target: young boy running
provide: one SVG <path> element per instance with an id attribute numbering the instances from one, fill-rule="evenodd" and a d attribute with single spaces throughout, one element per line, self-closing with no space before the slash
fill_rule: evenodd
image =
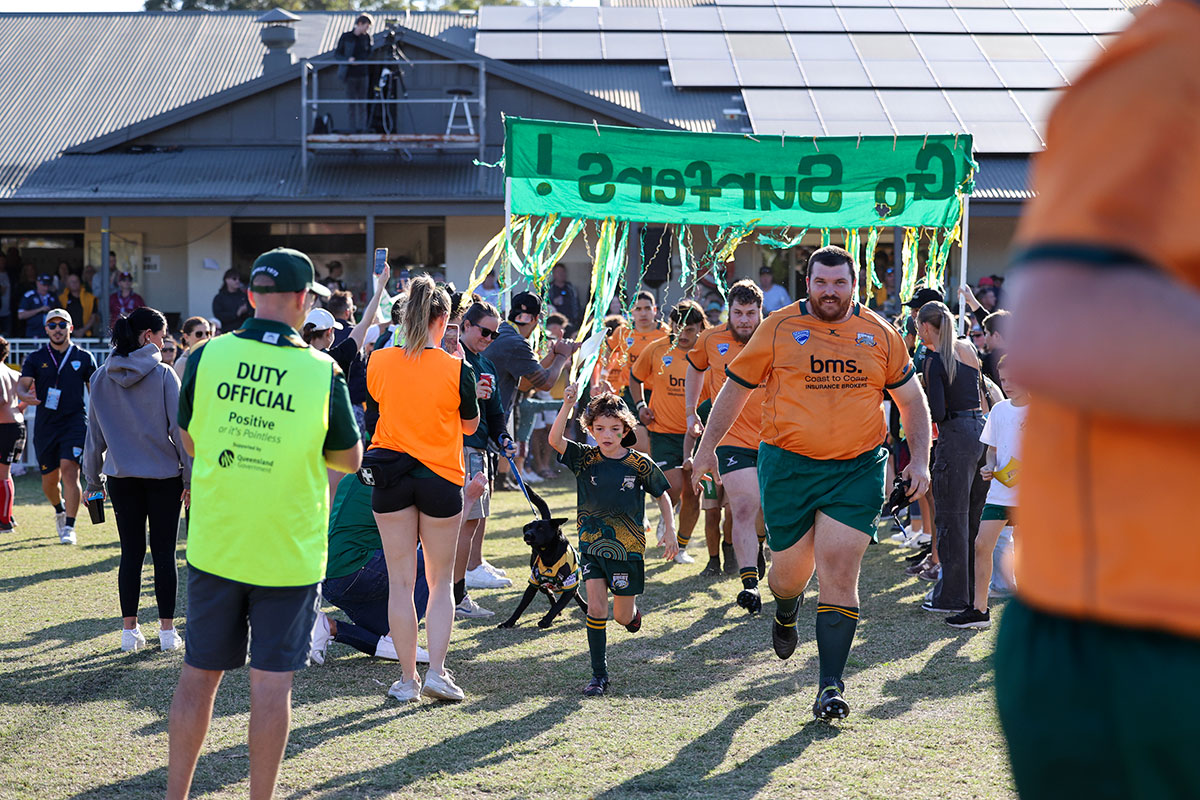
<path id="1" fill-rule="evenodd" d="M 1030 399 L 1028 391 L 1012 380 L 1005 365 L 1005 358 L 1001 357 L 997 366 L 1003 390 L 1008 397 L 991 409 L 980 439 L 987 447 L 984 466 L 980 469 L 981 477 L 990 482 L 986 503 L 983 508 L 980 526 L 975 545 L 974 606 L 947 618 L 946 623 L 953 627 L 985 629 L 990 627 L 990 613 L 988 609 L 988 593 L 992 575 L 992 555 L 1002 530 L 1009 525 L 1015 525 L 1016 487 L 1020 473 L 1020 446 Z"/>
<path id="2" fill-rule="evenodd" d="M 587 594 L 587 631 L 593 677 L 582 692 L 588 696 L 603 696 L 610 685 L 606 662 L 606 634 L 609 589 L 613 595 L 613 617 L 633 633 L 641 627 L 641 612 L 636 607 L 636 597 L 643 592 L 645 540 L 644 521 L 645 492 L 656 498 L 667 530 L 665 558 L 673 558 L 677 550 L 673 522 L 673 514 L 666 477 L 648 456 L 629 448 L 622 442 L 634 429 L 636 421 L 622 400 L 609 392 L 591 398 L 581 421 L 597 442 L 597 446 L 581 445 L 563 437 L 567 418 L 578 397 L 578 388 L 572 384 L 565 389 L 563 403 L 549 434 L 550 445 L 560 454 L 558 460 L 576 474 L 580 563 Z"/>

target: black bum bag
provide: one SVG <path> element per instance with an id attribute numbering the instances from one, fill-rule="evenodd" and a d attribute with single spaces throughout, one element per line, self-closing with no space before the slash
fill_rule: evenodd
<path id="1" fill-rule="evenodd" d="M 356 474 L 362 484 L 371 488 L 386 489 L 394 486 L 418 464 L 418 460 L 408 454 L 381 448 L 371 448 L 364 455 L 359 469 Z"/>

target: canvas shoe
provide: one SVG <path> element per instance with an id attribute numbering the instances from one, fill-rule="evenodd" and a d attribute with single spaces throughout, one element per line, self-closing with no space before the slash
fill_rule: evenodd
<path id="1" fill-rule="evenodd" d="M 511 579 L 490 573 L 482 564 L 473 569 L 466 571 L 464 578 L 466 589 L 487 589 L 506 588 L 512 585 Z"/>
<path id="2" fill-rule="evenodd" d="M 468 594 L 459 605 L 455 609 L 455 619 L 480 619 L 494 616 L 496 612 L 480 607 Z"/>
<path id="3" fill-rule="evenodd" d="M 126 652 L 139 650 L 146 646 L 146 640 L 139 627 L 132 629 L 122 629 L 121 650 Z"/>
<path id="4" fill-rule="evenodd" d="M 394 661 L 398 661 L 398 657 L 395 650 L 393 639 L 389 636 L 380 637 L 375 654 L 376 657 Z M 416 662 L 419 664 L 428 664 L 430 659 L 428 651 L 419 645 L 416 646 Z"/>
<path id="5" fill-rule="evenodd" d="M 957 615 L 961 612 L 965 612 L 965 609 L 955 608 L 946 608 L 935 605 L 931 599 L 926 599 L 922 604 L 921 608 L 926 611 L 933 613 L 948 614 Z"/>
<path id="6" fill-rule="evenodd" d="M 397 681 L 392 684 L 387 693 L 387 695 L 405 703 L 410 702 L 419 702 L 422 690 L 419 673 L 413 680 L 406 682 L 402 681 Z"/>
<path id="7" fill-rule="evenodd" d="M 452 674 L 448 668 L 440 676 L 431 672 L 427 673 L 421 693 L 425 696 L 441 700 L 456 701 L 462 701 L 465 697 L 463 690 L 455 684 Z"/>
<path id="8" fill-rule="evenodd" d="M 485 559 L 481 561 L 481 565 L 494 574 L 501 577 L 506 577 L 507 573 L 505 569 L 497 567 Z"/>
<path id="9" fill-rule="evenodd" d="M 182 638 L 176 629 L 160 629 L 159 637 L 160 647 L 162 651 L 170 651 L 182 648 L 184 643 Z"/>
<path id="10" fill-rule="evenodd" d="M 77 543 L 75 531 L 73 527 L 67 527 L 65 525 L 60 533 L 60 543 L 66 545 L 74 545 Z"/>
<path id="11" fill-rule="evenodd" d="M 327 615 L 319 610 L 310 634 L 310 650 L 309 657 L 312 662 L 319 665 L 324 665 L 328 644 L 333 639 Z"/>

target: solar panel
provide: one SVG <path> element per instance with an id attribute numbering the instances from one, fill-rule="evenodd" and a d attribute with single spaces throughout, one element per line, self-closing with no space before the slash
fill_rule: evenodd
<path id="1" fill-rule="evenodd" d="M 992 122 L 1011 122 L 1024 119 L 1018 107 L 1007 91 L 976 91 L 948 90 L 944 93 L 965 123 Z"/>
<path id="2" fill-rule="evenodd" d="M 850 37 L 844 33 L 835 34 L 789 34 L 789 38 L 799 57 L 803 60 L 849 60 L 858 61 L 858 56 Z"/>
<path id="3" fill-rule="evenodd" d="M 666 45 L 669 56 L 672 60 L 684 58 L 689 59 L 710 59 L 718 57 L 728 59 L 728 44 L 723 33 L 666 33 Z"/>
<path id="4" fill-rule="evenodd" d="M 800 87 L 806 85 L 798 65 L 794 59 L 787 60 L 737 60 L 736 64 L 740 79 L 740 85 L 744 87 Z"/>
<path id="5" fill-rule="evenodd" d="M 927 59 L 943 61 L 974 61 L 981 62 L 985 60 L 984 54 L 971 36 L 963 34 L 913 34 L 913 39 Z"/>
<path id="6" fill-rule="evenodd" d="M 850 121 L 859 121 L 886 120 L 887 116 L 879 99 L 874 91 L 847 91 L 816 89 L 812 93 L 818 112 L 827 125 L 831 120 Z"/>
<path id="7" fill-rule="evenodd" d="M 540 25 L 541 30 L 578 30 L 582 31 L 599 30 L 599 9 L 595 7 L 581 7 L 545 6 L 541 8 Z"/>
<path id="8" fill-rule="evenodd" d="M 1036 40 L 1030 36 L 977 35 L 973 38 L 990 60 L 994 61 L 1011 60 L 1031 60 L 1044 59 L 1045 55 L 1041 50 Z"/>
<path id="9" fill-rule="evenodd" d="M 525 6 L 498 6 L 484 5 L 479 8 L 478 25 L 480 31 L 491 30 L 511 30 L 528 32 L 537 28 L 538 24 L 538 8 Z"/>
<path id="10" fill-rule="evenodd" d="M 663 34 L 656 32 L 606 32 L 602 34 L 605 58 L 613 60 L 648 60 L 661 61 L 667 58 Z"/>
<path id="11" fill-rule="evenodd" d="M 907 34 L 866 34 L 852 33 L 851 38 L 859 53 L 863 59 L 919 59 L 920 57 L 911 37 Z"/>
<path id="12" fill-rule="evenodd" d="M 807 60 L 802 57 L 800 63 L 808 85 L 815 87 L 871 87 L 871 82 L 859 60 Z"/>
<path id="13" fill-rule="evenodd" d="M 936 79 L 922 61 L 914 59 L 889 59 L 887 60 L 864 60 L 864 66 L 871 77 L 873 85 L 879 87 L 918 87 L 937 88 Z"/>
<path id="14" fill-rule="evenodd" d="M 657 8 L 625 7 L 604 7 L 599 9 L 601 27 L 606 30 L 661 31 L 662 25 Z M 490 6 L 482 6 L 481 13 L 485 9 Z"/>
<path id="15" fill-rule="evenodd" d="M 946 0 L 894 0 L 893 4 L 897 9 L 909 7 L 916 8 L 948 8 L 951 4 Z"/>
<path id="16" fill-rule="evenodd" d="M 975 89 L 1002 88 L 1003 85 L 994 70 L 984 61 L 941 61 L 930 59 L 929 65 L 939 86 L 945 89 L 952 88 Z"/>
<path id="17" fill-rule="evenodd" d="M 1046 124 L 1049 119 L 1051 111 L 1062 95 L 1061 90 L 1053 91 L 1036 91 L 1020 90 L 1012 93 L 1015 97 L 1020 108 L 1024 110 L 1026 114 L 1038 130 L 1044 132 Z"/>
<path id="18" fill-rule="evenodd" d="M 756 89 L 746 89 L 741 93 L 748 113 L 753 120 L 785 119 L 794 120 L 817 121 L 818 117 L 810 94 L 807 90 L 797 89 L 788 90 Z"/>
<path id="19" fill-rule="evenodd" d="M 939 135 L 966 132 L 957 121 L 927 120 L 896 120 L 894 123 L 897 134 L 906 136 L 929 135 Z"/>
<path id="20" fill-rule="evenodd" d="M 1033 153 L 1042 150 L 1043 144 L 1040 136 L 1024 121 L 1016 122 L 986 122 L 967 125 L 968 131 L 973 134 L 975 151 L 993 153 Z"/>
<path id="21" fill-rule="evenodd" d="M 776 5 L 781 8 L 793 6 L 797 7 L 804 6 L 811 6 L 832 7 L 834 4 L 834 0 L 776 0 Z"/>
<path id="22" fill-rule="evenodd" d="M 887 118 L 872 120 L 847 120 L 825 119 L 825 128 L 828 136 L 850 136 L 863 135 L 882 136 L 894 135 L 896 131 Z"/>
<path id="23" fill-rule="evenodd" d="M 1086 32 L 1084 27 L 1072 12 L 1066 10 L 1034 9 L 1023 9 L 1015 12 L 1030 32 L 1045 34 L 1078 34 Z"/>
<path id="24" fill-rule="evenodd" d="M 1034 36 L 1036 41 L 1052 60 L 1083 61 L 1089 61 L 1101 54 L 1102 50 L 1098 42 L 1091 36 L 1043 36 Z"/>
<path id="25" fill-rule="evenodd" d="M 1000 61 L 994 62 L 994 68 L 999 74 L 1003 84 L 1008 88 L 1034 89 L 1051 88 L 1059 87 L 1064 85 L 1064 79 L 1048 60 L 1039 61 Z"/>
<path id="26" fill-rule="evenodd" d="M 1133 18 L 1131 14 L 1125 11 L 1093 10 L 1081 9 L 1074 12 L 1088 32 L 1098 34 L 1104 34 L 1121 32 L 1132 22 Z"/>
<path id="27" fill-rule="evenodd" d="M 738 81 L 731 60 L 679 59 L 671 59 L 669 63 L 673 85 L 677 87 L 738 87 Z"/>
<path id="28" fill-rule="evenodd" d="M 599 32 L 586 33 L 576 32 L 560 32 L 548 31 L 540 34 L 540 58 L 546 60 L 599 60 L 603 58 L 603 54 Z"/>
<path id="29" fill-rule="evenodd" d="M 757 123 L 752 117 L 751 121 L 753 129 L 756 135 L 767 136 L 809 137 L 827 135 L 819 120 L 791 120 L 787 119 L 773 120 L 764 120 Z M 782 186 L 777 190 L 782 192 Z"/>
<path id="30" fill-rule="evenodd" d="M 1065 5 L 1059 0 L 1008 0 L 1008 4 L 1013 8 L 1029 8 L 1060 9 Z"/>
<path id="31" fill-rule="evenodd" d="M 973 33 L 1026 33 L 1024 27 L 1013 11 L 1006 9 L 989 8 L 985 9 L 975 8 L 961 8 L 958 12 L 967 30 Z"/>
<path id="32" fill-rule="evenodd" d="M 476 52 L 487 57 L 508 60 L 535 60 L 539 58 L 538 41 L 538 34 L 534 32 L 523 33 L 480 31 L 476 37 Z"/>
<path id="33" fill-rule="evenodd" d="M 845 23 L 845 30 L 852 32 L 885 32 L 889 31 L 902 32 L 906 29 L 896 11 L 890 8 L 848 8 L 842 7 L 839 11 Z"/>
<path id="34" fill-rule="evenodd" d="M 660 8 L 663 24 L 663 29 L 673 31 L 721 31 L 721 20 L 716 7 L 675 8 Z"/>
<path id="35" fill-rule="evenodd" d="M 898 123 L 902 121 L 936 121 L 942 124 L 957 124 L 957 120 L 946 98 L 941 91 L 919 90 L 904 90 L 882 89 L 878 93 L 891 118 Z"/>
<path id="36" fill-rule="evenodd" d="M 805 32 L 844 32 L 846 28 L 836 11 L 830 8 L 780 8 L 779 13 L 783 21 L 784 29 L 788 31 Z"/>
<path id="37" fill-rule="evenodd" d="M 914 32 L 947 33 L 966 31 L 958 16 L 951 9 L 913 8 L 900 8 L 897 12 L 907 31 Z"/>
<path id="38" fill-rule="evenodd" d="M 728 33 L 727 37 L 733 57 L 740 60 L 761 59 L 783 59 L 794 60 L 793 51 L 786 36 L 782 33 Z"/>
<path id="39" fill-rule="evenodd" d="M 721 10 L 724 31 L 754 31 L 775 32 L 784 30 L 778 11 L 773 7 L 744 7 Z"/>

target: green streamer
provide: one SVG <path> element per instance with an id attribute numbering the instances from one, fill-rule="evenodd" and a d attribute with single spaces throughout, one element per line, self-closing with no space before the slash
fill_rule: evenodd
<path id="1" fill-rule="evenodd" d="M 830 245 L 831 239 L 831 235 L 830 229 L 826 228 L 821 230 L 821 247 L 826 247 Z"/>

